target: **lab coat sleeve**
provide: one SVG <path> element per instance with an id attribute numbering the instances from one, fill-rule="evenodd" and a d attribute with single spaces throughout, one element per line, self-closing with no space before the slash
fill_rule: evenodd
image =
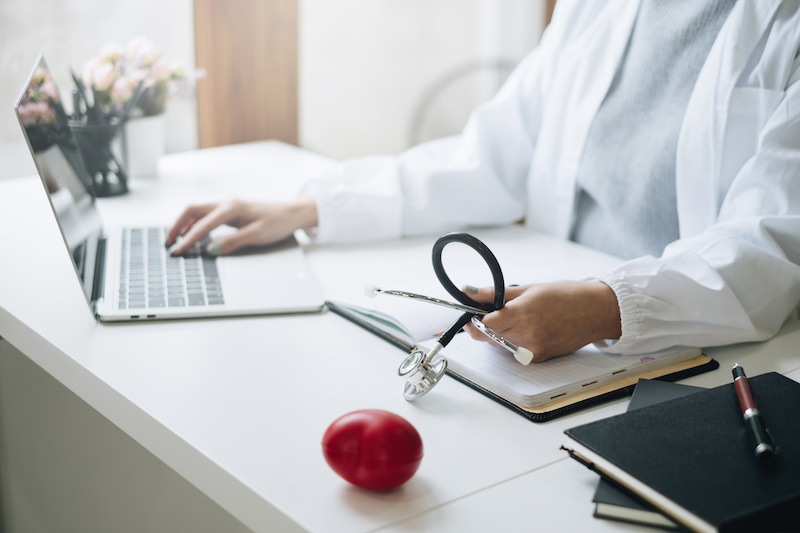
<path id="1" fill-rule="evenodd" d="M 602 279 L 615 291 L 621 308 L 622 336 L 617 342 L 600 343 L 604 349 L 617 353 L 649 352 L 673 345 L 687 345 L 704 347 L 767 339 L 775 334 L 800 300 L 800 126 L 800 59 L 796 59 L 783 98 L 769 117 L 759 136 L 755 153 L 739 170 L 722 202 L 717 220 L 702 233 L 676 241 L 668 246 L 661 258 L 643 257 L 628 261 Z"/>
<path id="2" fill-rule="evenodd" d="M 548 28 L 539 45 L 517 67 L 495 97 L 472 113 L 462 134 L 421 144 L 397 156 L 381 156 L 360 158 L 342 162 L 330 172 L 306 182 L 300 194 L 315 198 L 318 214 L 318 227 L 310 234 L 317 243 L 332 243 L 392 239 L 406 235 L 437 234 L 470 226 L 487 226 L 508 224 L 525 217 L 527 176 L 540 124 L 543 94 L 555 55 L 554 51 L 570 26 L 566 23 Z"/>

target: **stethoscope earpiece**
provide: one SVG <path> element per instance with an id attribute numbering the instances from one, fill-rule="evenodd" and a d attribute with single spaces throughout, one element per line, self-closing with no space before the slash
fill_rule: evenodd
<path id="1" fill-rule="evenodd" d="M 365 296 L 369 298 L 375 298 L 379 292 L 382 292 L 380 290 L 377 286 L 373 285 L 367 285 L 364 290 Z"/>

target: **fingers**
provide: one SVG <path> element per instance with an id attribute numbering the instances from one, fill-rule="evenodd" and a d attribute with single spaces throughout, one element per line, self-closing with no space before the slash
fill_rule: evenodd
<path id="1" fill-rule="evenodd" d="M 519 344 L 519 342 L 504 335 L 501 335 L 508 341 L 517 346 L 517 350 L 514 354 L 515 359 L 525 366 L 532 362 L 542 362 L 552 357 L 541 354 L 535 354 L 527 348 Z M 497 342 L 488 335 L 480 330 L 469 322 L 464 329 L 470 336 L 474 340 L 492 343 Z M 494 331 L 499 334 L 494 328 L 489 328 Z"/>
<path id="2" fill-rule="evenodd" d="M 514 315 L 506 310 L 499 310 L 487 314 L 481 317 L 481 321 L 489 328 L 501 335 L 512 327 Z M 478 288 L 467 285 L 462 289 L 464 293 L 477 302 L 482 303 L 492 303 L 494 300 L 494 287 L 486 287 Z M 484 341 L 491 341 L 491 339 L 480 331 L 469 322 L 463 329 L 474 339 Z M 517 297 L 524 292 L 524 287 L 516 286 L 512 286 L 505 289 L 505 300 L 507 302 Z"/>
<path id="3" fill-rule="evenodd" d="M 208 252 L 214 255 L 225 255 L 247 246 L 253 246 L 263 244 L 262 233 L 261 229 L 257 223 L 252 223 L 243 227 L 234 233 L 214 241 L 209 247 Z"/>
<path id="4" fill-rule="evenodd" d="M 214 209 L 218 204 L 210 204 L 195 205 L 187 207 L 168 231 L 165 246 L 169 247 L 176 243 L 177 237 L 184 235 L 189 229 L 195 221 L 204 216 L 209 212 Z"/>
<path id="5" fill-rule="evenodd" d="M 232 204 L 220 204 L 213 205 L 211 210 L 206 212 L 201 218 L 195 220 L 181 228 L 183 231 L 183 238 L 172 252 L 172 256 L 178 256 L 183 254 L 187 251 L 197 242 L 203 239 L 215 228 L 236 218 L 237 214 Z"/>

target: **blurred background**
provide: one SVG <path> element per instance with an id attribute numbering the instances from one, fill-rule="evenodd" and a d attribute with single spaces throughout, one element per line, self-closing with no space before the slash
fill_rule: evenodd
<path id="1" fill-rule="evenodd" d="M 0 0 L 0 178 L 36 174 L 12 107 L 39 53 L 43 53 L 66 100 L 72 87 L 70 67 L 77 72 L 109 42 L 124 45 L 136 36 L 147 36 L 160 50 L 163 57 L 192 71 L 199 67 L 206 72 L 195 91 L 169 99 L 165 115 L 165 153 L 264 139 L 278 139 L 339 159 L 382 153 L 398 153 L 419 141 L 458 132 L 472 106 L 489 97 L 516 63 L 537 44 L 553 6 L 551 0 L 225 0 Z"/>

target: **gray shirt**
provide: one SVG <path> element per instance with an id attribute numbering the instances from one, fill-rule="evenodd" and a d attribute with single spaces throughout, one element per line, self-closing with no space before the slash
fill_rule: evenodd
<path id="1" fill-rule="evenodd" d="M 677 139 L 689 98 L 700 70 L 719 31 L 736 0 L 642 0 L 625 56 L 590 129 L 579 167 L 576 218 L 571 237 L 577 242 L 626 258 L 648 255 L 660 256 L 665 246 L 678 238 L 678 219 L 676 203 L 675 174 Z"/>

